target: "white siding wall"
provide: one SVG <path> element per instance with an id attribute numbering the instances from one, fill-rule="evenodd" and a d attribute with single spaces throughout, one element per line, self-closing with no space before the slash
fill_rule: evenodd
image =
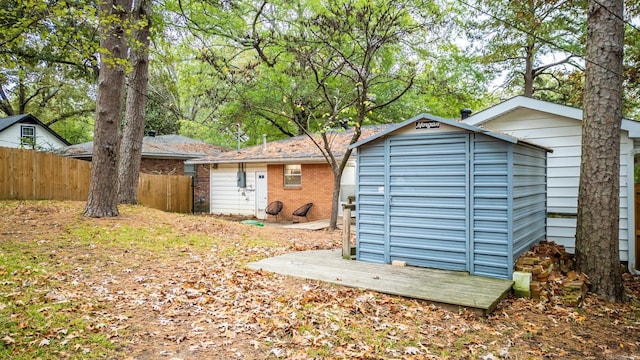
<path id="1" fill-rule="evenodd" d="M 38 148 L 45 150 L 63 149 L 66 145 L 44 128 L 35 124 L 23 124 L 26 125 L 32 125 L 36 127 L 36 144 Z M 18 123 L 11 126 L 0 133 L 0 146 L 14 148 L 21 148 L 21 124 Z"/>
<path id="2" fill-rule="evenodd" d="M 267 171 L 266 164 L 253 165 L 248 163 L 245 169 L 246 173 L 246 181 L 247 189 L 237 188 L 237 180 L 238 164 L 220 164 L 217 169 L 211 168 L 210 175 L 211 190 L 210 191 L 210 212 L 216 214 L 229 214 L 253 216 L 256 210 L 255 199 L 255 189 L 256 171 Z"/>
<path id="3" fill-rule="evenodd" d="M 481 125 L 485 128 L 506 133 L 527 141 L 553 149 L 553 153 L 548 153 L 548 169 L 547 192 L 548 200 L 547 211 L 551 213 L 575 214 L 577 210 L 577 200 L 579 181 L 581 153 L 581 128 L 582 122 L 574 119 L 566 118 L 528 109 L 519 109 Z M 621 139 L 620 226 L 620 256 L 623 261 L 628 261 L 628 230 L 627 163 L 629 155 L 633 148 L 633 143 L 629 138 L 627 133 L 622 131 Z M 573 252 L 575 247 L 575 232 L 576 220 L 571 218 L 549 218 L 547 224 L 547 238 L 567 247 L 569 251 Z M 633 176 L 629 180 L 633 185 Z"/>
<path id="4" fill-rule="evenodd" d="M 343 212 L 342 204 L 346 204 L 349 196 L 355 196 L 356 180 L 356 167 L 355 154 L 352 154 L 347 163 L 343 171 L 341 179 L 341 186 L 340 201 L 341 203 L 338 209 L 338 216 L 342 216 Z M 355 216 L 355 212 L 352 212 L 352 216 Z"/>

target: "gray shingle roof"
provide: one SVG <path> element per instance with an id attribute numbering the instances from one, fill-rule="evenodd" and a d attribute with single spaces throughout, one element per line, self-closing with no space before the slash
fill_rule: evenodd
<path id="1" fill-rule="evenodd" d="M 189 159 L 212 155 L 229 150 L 227 148 L 210 144 L 202 141 L 174 134 L 172 135 L 146 136 L 143 138 L 142 151 L 142 156 L 150 158 L 176 158 Z M 71 157 L 85 158 L 92 156 L 93 146 L 93 141 L 70 146 L 63 151 L 63 155 Z"/>
<path id="2" fill-rule="evenodd" d="M 300 162 L 324 162 L 325 158 L 314 142 L 306 135 L 299 135 L 301 136 L 292 137 L 281 140 L 269 142 L 266 145 L 262 144 L 241 149 L 238 151 L 230 151 L 211 155 L 195 159 L 189 160 L 188 163 L 197 163 L 201 164 L 212 163 L 262 162 L 275 163 Z M 327 134 L 333 155 L 337 157 L 342 157 L 347 150 L 354 132 L 353 128 L 348 130 L 327 132 Z M 387 124 L 383 125 L 371 125 L 362 127 L 361 139 L 366 138 L 382 131 L 383 131 L 394 124 Z M 319 144 L 323 144 L 320 134 L 313 134 L 314 137 Z"/>

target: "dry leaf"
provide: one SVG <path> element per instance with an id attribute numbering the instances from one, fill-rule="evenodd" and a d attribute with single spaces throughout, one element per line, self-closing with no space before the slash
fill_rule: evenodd
<path id="1" fill-rule="evenodd" d="M 13 338 L 8 335 L 7 335 L 3 337 L 2 340 L 5 344 L 6 345 L 11 345 L 15 343 L 15 339 Z"/>
<path id="2" fill-rule="evenodd" d="M 41 347 L 50 345 L 50 340 L 45 338 L 41 340 L 38 346 L 40 346 Z"/>
<path id="3" fill-rule="evenodd" d="M 421 353 L 420 349 L 419 349 L 415 347 L 407 347 L 404 349 L 404 353 L 410 355 L 416 355 Z"/>

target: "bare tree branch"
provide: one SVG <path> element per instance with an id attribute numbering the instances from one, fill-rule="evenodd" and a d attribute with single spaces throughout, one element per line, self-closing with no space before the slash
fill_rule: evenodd
<path id="1" fill-rule="evenodd" d="M 556 62 L 543 65 L 532 70 L 534 77 L 550 68 L 560 65 L 570 63 L 570 60 L 576 56 L 571 55 L 566 58 Z"/>

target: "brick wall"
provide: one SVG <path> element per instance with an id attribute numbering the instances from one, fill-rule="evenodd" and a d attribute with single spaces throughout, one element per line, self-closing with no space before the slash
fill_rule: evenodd
<path id="1" fill-rule="evenodd" d="M 147 158 L 142 158 L 141 163 L 140 172 L 149 174 L 170 175 L 184 175 L 184 160 L 161 159 Z"/>
<path id="2" fill-rule="evenodd" d="M 328 164 L 303 164 L 301 168 L 301 181 L 302 185 L 299 187 L 284 187 L 284 165 L 268 165 L 268 202 L 279 200 L 283 202 L 283 209 L 279 216 L 279 219 L 286 220 L 292 220 L 292 214 L 294 210 L 308 202 L 315 203 L 308 214 L 309 221 L 330 218 L 331 212 L 331 202 L 333 190 L 333 173 Z"/>

